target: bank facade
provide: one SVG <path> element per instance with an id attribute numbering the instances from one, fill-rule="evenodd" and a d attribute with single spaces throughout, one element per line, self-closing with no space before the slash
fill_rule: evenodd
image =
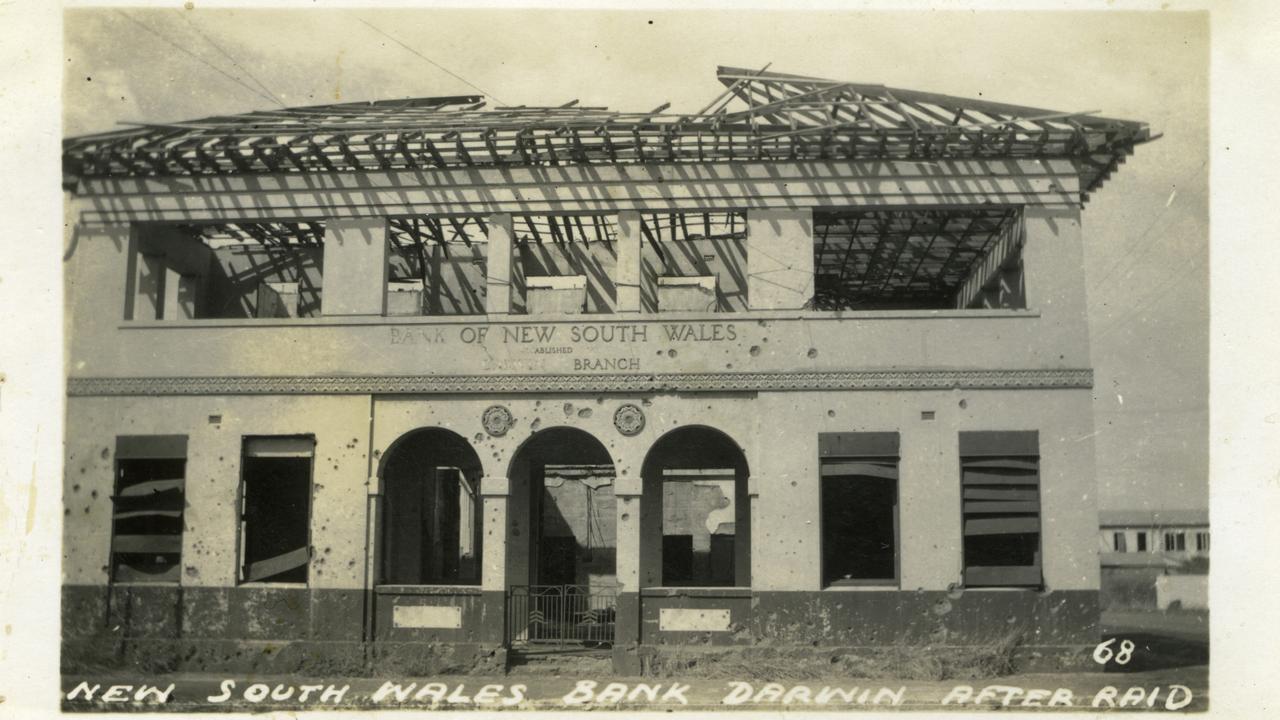
<path id="1" fill-rule="evenodd" d="M 1099 577 L 1090 367 L 1081 220 L 1085 200 L 1150 133 L 1144 124 L 775 73 L 720 68 L 725 93 L 699 114 L 619 113 L 575 105 L 487 109 L 477 96 L 324 106 L 149 126 L 66 141 L 68 370 L 62 615 L 64 668 L 135 667 L 302 672 L 495 670 L 511 652 L 544 646 L 610 647 L 617 672 L 633 673 L 673 649 L 726 653 L 761 647 L 833 650 L 913 644 L 956 648 L 1012 635 L 1036 653 L 1072 652 L 1097 642 Z"/>

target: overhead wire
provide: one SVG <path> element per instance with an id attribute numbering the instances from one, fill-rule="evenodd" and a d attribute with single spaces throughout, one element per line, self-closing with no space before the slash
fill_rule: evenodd
<path id="1" fill-rule="evenodd" d="M 247 69 L 242 66 L 235 58 L 216 43 L 206 34 L 199 29 L 191 19 L 191 13 L 184 13 L 184 18 L 189 26 L 203 39 L 231 62 L 233 66 L 237 68 L 247 76 L 265 92 L 276 103 L 282 107 L 286 107 L 285 103 L 278 98 L 267 86 Z"/>
<path id="2" fill-rule="evenodd" d="M 1121 327 L 1135 320 L 1158 300 L 1162 300 L 1168 293 L 1177 288 L 1182 279 L 1203 265 L 1203 259 L 1193 257 L 1181 266 L 1176 274 L 1169 275 L 1166 279 L 1154 288 L 1140 297 L 1139 302 L 1117 317 L 1108 320 L 1093 338 L 1099 340 L 1113 332 L 1117 328 Z"/>
<path id="3" fill-rule="evenodd" d="M 1117 259 L 1110 264 L 1110 268 L 1097 280 L 1091 286 L 1088 291 L 1091 295 L 1106 287 L 1106 282 L 1118 272 L 1123 265 L 1126 270 L 1132 270 L 1136 263 L 1136 258 L 1140 257 L 1155 241 L 1154 237 L 1143 242 L 1168 210 L 1172 207 L 1172 203 L 1167 203 L 1156 215 L 1148 225 Z M 1207 165 L 1207 157 L 1199 166 L 1180 177 L 1173 184 L 1174 192 L 1191 177 L 1195 175 Z"/>
<path id="4" fill-rule="evenodd" d="M 244 82 L 237 77 L 214 65 L 203 58 L 169 39 L 146 23 L 135 18 L 121 10 L 115 10 L 119 15 L 142 28 L 162 41 L 196 60 L 211 69 L 265 100 L 278 103 L 279 101 Z"/>
<path id="5" fill-rule="evenodd" d="M 469 81 L 460 75 L 452 71 L 366 20 L 356 16 L 359 21 L 371 29 L 391 40 L 402 47 L 445 73 L 503 105 L 509 104 L 500 98 L 488 91 Z"/>

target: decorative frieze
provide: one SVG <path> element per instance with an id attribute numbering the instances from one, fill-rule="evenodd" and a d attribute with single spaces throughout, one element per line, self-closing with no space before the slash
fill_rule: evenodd
<path id="1" fill-rule="evenodd" d="M 1011 370 L 918 370 L 611 374 L 411 375 L 391 376 L 266 376 L 69 378 L 68 396 L 87 396 L 348 394 L 411 394 L 506 393 L 787 391 L 1005 389 L 1087 389 L 1093 387 L 1092 369 Z"/>

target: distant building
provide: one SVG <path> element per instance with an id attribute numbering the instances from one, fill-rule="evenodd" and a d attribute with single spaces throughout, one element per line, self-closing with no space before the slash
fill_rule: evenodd
<path id="1" fill-rule="evenodd" d="M 1099 514 L 1100 533 L 1099 537 L 1103 598 L 1113 604 L 1144 607 L 1166 607 L 1176 600 L 1186 607 L 1181 591 L 1169 585 L 1207 585 L 1206 573 L 1210 551 L 1210 530 L 1207 510 L 1101 510 Z M 1200 579 L 1160 580 L 1161 576 L 1176 575 L 1193 575 Z M 1192 606 L 1206 605 L 1207 601 L 1193 600 Z M 1204 595 L 1204 588 L 1193 591 L 1197 598 Z"/>
<path id="2" fill-rule="evenodd" d="M 1085 202 L 1150 133 L 1146 124 L 868 85 L 722 67 L 723 94 L 698 114 L 623 113 L 572 104 L 486 109 L 482 97 L 451 97 L 307 107 L 147 125 L 65 141 L 63 162 L 74 226 L 67 253 L 68 382 L 63 570 L 63 665 L 346 673 L 374 667 L 422 674 L 467 667 L 540 643 L 611 646 L 620 673 L 659 652 L 759 647 L 807 652 L 906 643 L 978 644 L 1019 629 L 1030 647 L 1087 648 L 1098 640 L 1099 592 L 1092 388 L 1081 216 Z"/>

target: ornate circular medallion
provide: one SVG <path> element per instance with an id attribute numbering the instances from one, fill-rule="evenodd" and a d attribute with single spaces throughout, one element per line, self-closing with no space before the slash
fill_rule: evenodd
<path id="1" fill-rule="evenodd" d="M 487 408 L 482 415 L 482 424 L 486 432 L 492 436 L 500 436 L 505 435 L 512 425 L 513 421 L 511 413 L 505 406 L 498 405 L 494 405 Z"/>
<path id="2" fill-rule="evenodd" d="M 633 404 L 624 404 L 618 408 L 613 417 L 615 426 L 622 435 L 633 436 L 642 431 L 645 425 L 645 417 L 641 408 Z"/>

